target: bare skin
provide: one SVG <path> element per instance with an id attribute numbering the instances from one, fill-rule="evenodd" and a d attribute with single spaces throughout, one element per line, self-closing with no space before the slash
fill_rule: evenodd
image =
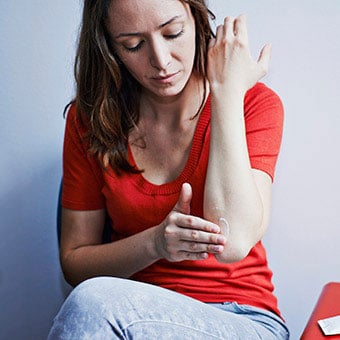
<path id="1" fill-rule="evenodd" d="M 217 223 L 220 218 L 224 218 L 228 226 L 224 223 L 221 227 L 228 236 L 227 246 L 221 255 L 217 255 L 217 259 L 222 262 L 232 262 L 237 261 L 245 257 L 253 246 L 262 238 L 268 226 L 271 191 L 271 180 L 268 174 L 258 170 L 251 169 L 247 147 L 244 119 L 243 102 L 245 92 L 267 73 L 271 51 L 270 45 L 266 45 L 262 50 L 257 61 L 253 60 L 250 53 L 246 23 L 246 17 L 242 15 L 237 18 L 226 17 L 223 25 L 218 26 L 216 36 L 210 43 L 208 54 L 208 77 L 210 86 L 211 102 L 211 134 L 209 163 L 205 188 L 204 207 L 205 218 Z M 228 172 L 224 169 L 228 166 Z"/>
<path id="2" fill-rule="evenodd" d="M 245 18 L 226 18 L 224 24 L 218 27 L 216 39 L 210 43 L 208 57 L 208 77 L 211 99 L 211 143 L 204 201 L 204 219 L 190 214 L 192 191 L 189 184 L 184 184 L 177 203 L 162 223 L 125 239 L 108 244 L 101 245 L 101 237 L 104 224 L 105 210 L 79 211 L 63 209 L 62 215 L 61 262 L 67 280 L 74 285 L 88 278 L 100 275 L 110 275 L 120 277 L 128 277 L 160 259 L 176 262 L 186 260 L 203 260 L 213 253 L 220 262 L 231 262 L 241 260 L 263 235 L 267 227 L 270 203 L 271 179 L 262 171 L 251 169 L 246 145 L 243 112 L 243 99 L 245 92 L 255 84 L 265 73 L 269 62 L 270 50 L 267 46 L 262 50 L 260 59 L 256 62 L 250 57 Z M 203 97 L 203 81 L 192 73 L 195 24 L 189 7 L 180 1 L 163 0 L 160 8 L 158 0 L 114 0 L 111 5 L 109 29 L 119 55 L 124 64 L 141 84 L 143 88 L 140 111 L 141 117 L 138 127 L 131 134 L 129 142 L 136 162 L 139 168 L 145 169 L 143 176 L 152 183 L 159 185 L 173 180 L 180 174 L 186 163 L 197 121 L 190 119 L 196 112 Z M 138 143 L 143 140 L 143 147 Z"/>

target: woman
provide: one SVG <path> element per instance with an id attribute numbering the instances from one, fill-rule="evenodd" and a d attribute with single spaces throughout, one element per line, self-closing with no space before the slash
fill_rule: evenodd
<path id="1" fill-rule="evenodd" d="M 64 145 L 63 205 L 60 256 L 65 279 L 76 287 L 61 309 L 50 332 L 50 339 L 126 339 L 287 339 L 288 332 L 279 312 L 261 239 L 268 227 L 271 186 L 282 133 L 282 105 L 277 95 L 258 81 L 267 73 L 271 48 L 266 44 L 256 62 L 250 57 L 245 16 L 227 17 L 214 35 L 209 24 L 210 13 L 204 0 L 133 0 L 85 1 L 82 26 L 76 62 L 77 95 L 68 113 Z M 112 225 L 112 243 L 102 244 L 102 235 L 107 214 Z"/>

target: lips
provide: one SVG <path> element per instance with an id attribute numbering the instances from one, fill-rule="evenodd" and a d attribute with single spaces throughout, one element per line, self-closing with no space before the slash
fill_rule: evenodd
<path id="1" fill-rule="evenodd" d="M 168 83 L 173 80 L 173 78 L 179 73 L 177 72 L 163 76 L 160 76 L 152 77 L 152 79 L 159 83 Z"/>

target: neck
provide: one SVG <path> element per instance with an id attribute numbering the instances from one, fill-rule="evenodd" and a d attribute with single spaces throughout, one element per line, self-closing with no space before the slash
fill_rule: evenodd
<path id="1" fill-rule="evenodd" d="M 192 75 L 185 87 L 178 95 L 169 97 L 159 97 L 147 92 L 143 92 L 141 97 L 140 114 L 141 119 L 151 120 L 155 123 L 165 124 L 168 126 L 172 126 L 177 127 L 183 123 L 188 121 L 197 114 L 203 100 L 205 100 L 204 95 L 204 85 L 203 80 L 193 75 Z"/>

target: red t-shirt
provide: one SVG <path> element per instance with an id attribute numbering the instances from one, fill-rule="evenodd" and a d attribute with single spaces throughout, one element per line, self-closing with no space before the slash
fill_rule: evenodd
<path id="1" fill-rule="evenodd" d="M 73 105 L 68 112 L 64 144 L 63 183 L 62 205 L 67 208 L 78 210 L 92 210 L 105 208 L 110 216 L 113 232 L 113 241 L 132 235 L 162 222 L 174 206 L 178 199 L 182 183 L 187 182 L 191 184 L 193 192 L 191 214 L 203 218 L 203 204 L 204 186 L 209 154 L 210 122 L 210 100 L 208 99 L 197 124 L 189 157 L 186 165 L 179 177 L 172 182 L 161 185 L 155 185 L 147 181 L 142 174 L 124 174 L 118 177 L 112 169 L 103 171 L 96 159 L 88 155 L 86 144 L 83 137 L 86 132 L 76 117 L 76 111 Z M 260 241 L 252 249 L 246 258 L 236 263 L 226 264 L 219 263 L 213 255 L 202 261 L 184 261 L 175 263 L 161 260 L 133 275 L 132 279 L 153 284 L 179 292 L 204 302 L 221 302 L 234 301 L 259 307 L 279 313 L 271 279 L 273 273 L 268 269 L 265 249 Z M 279 97 L 262 83 L 258 83 L 245 95 L 244 106 L 247 142 L 251 166 L 267 173 L 273 178 L 275 166 L 281 142 L 283 119 L 283 108 Z M 135 164 L 130 149 L 129 158 L 131 164 Z"/>

